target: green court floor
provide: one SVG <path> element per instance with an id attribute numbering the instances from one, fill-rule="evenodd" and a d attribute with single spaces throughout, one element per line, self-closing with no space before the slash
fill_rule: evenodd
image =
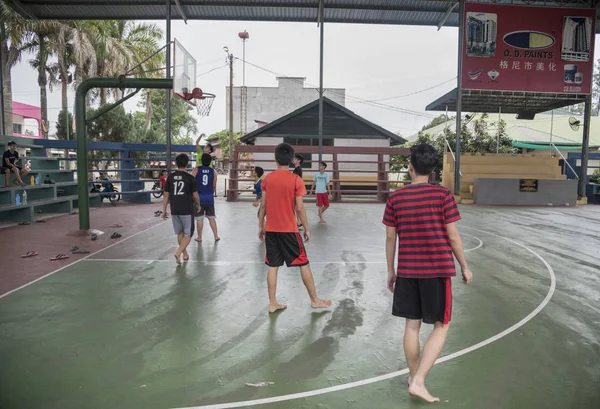
<path id="1" fill-rule="evenodd" d="M 385 231 L 381 223 L 383 204 L 334 204 L 327 214 L 328 225 L 317 225 L 314 204 L 308 204 L 313 240 L 306 245 L 320 296 L 334 300 L 332 308 L 323 312 L 312 311 L 297 269 L 280 269 L 278 289 L 280 301 L 290 305 L 284 313 L 268 316 L 263 244 L 257 238 L 256 209 L 247 203 L 216 203 L 221 241 L 215 244 L 207 224 L 202 244 L 191 243 L 189 264 L 176 268 L 172 255 L 175 243 L 170 220 L 157 225 L 0 299 L 0 409 L 71 409 L 280 408 L 410 408 L 428 405 L 409 397 L 402 344 L 403 320 L 391 316 L 392 294 L 386 290 Z M 428 387 L 445 408 L 598 408 L 600 399 L 600 208 L 591 206 L 574 208 L 484 208 L 463 206 L 460 226 L 475 282 L 468 286 L 454 279 L 454 305 L 450 333 L 441 358 L 428 377 Z M 429 334 L 430 326 L 424 325 L 423 340 Z"/>

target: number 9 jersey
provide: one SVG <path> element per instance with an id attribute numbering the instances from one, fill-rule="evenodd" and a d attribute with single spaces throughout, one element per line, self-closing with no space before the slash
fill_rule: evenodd
<path id="1" fill-rule="evenodd" d="M 198 192 L 200 200 L 201 205 L 214 204 L 214 196 L 215 170 L 207 166 L 198 166 L 196 176 L 196 181 L 198 188 Z"/>

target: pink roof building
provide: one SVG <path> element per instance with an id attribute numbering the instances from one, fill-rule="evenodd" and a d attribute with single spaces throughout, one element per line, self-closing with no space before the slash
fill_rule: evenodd
<path id="1" fill-rule="evenodd" d="M 35 119 L 38 124 L 38 130 L 37 135 L 29 135 L 29 134 L 13 132 L 14 136 L 34 138 L 42 138 L 41 123 L 42 125 L 41 116 L 41 111 L 40 107 L 35 106 L 13 101 L 12 103 L 13 125 L 20 125 L 23 133 L 24 131 L 24 119 Z"/>

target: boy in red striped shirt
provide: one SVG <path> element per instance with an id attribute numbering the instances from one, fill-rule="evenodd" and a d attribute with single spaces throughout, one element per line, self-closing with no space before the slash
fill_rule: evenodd
<path id="1" fill-rule="evenodd" d="M 428 184 L 429 176 L 434 170 L 438 162 L 438 153 L 432 145 L 421 144 L 412 146 L 409 171 L 413 183 L 390 195 L 382 221 L 386 226 L 386 251 L 388 270 L 388 289 L 394 293 L 392 315 L 406 318 L 404 341 L 405 354 L 410 373 L 408 392 L 429 402 L 440 401 L 429 393 L 424 384 L 426 376 L 441 353 L 448 331 L 452 307 L 451 277 L 456 276 L 454 255 L 461 266 L 463 280 L 467 283 L 472 282 L 472 273 L 468 268 L 461 239 L 456 224 L 461 218 L 453 194 L 445 187 Z M 420 355 L 419 333 L 422 321 L 435 326 Z M 397 238 L 398 242 L 397 270 L 393 269 Z"/>

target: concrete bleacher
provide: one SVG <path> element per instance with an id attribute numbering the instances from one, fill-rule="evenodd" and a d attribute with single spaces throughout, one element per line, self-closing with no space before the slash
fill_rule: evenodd
<path id="1" fill-rule="evenodd" d="M 544 154 L 473 154 L 467 153 L 461 154 L 460 170 L 462 174 L 459 199 L 463 203 L 476 203 L 474 190 L 478 180 L 482 181 L 486 180 L 499 179 L 511 180 L 532 179 L 543 181 L 566 181 L 567 177 L 560 163 L 560 157 L 552 157 L 549 152 Z M 444 157 L 442 185 L 454 191 L 454 159 L 449 151 Z M 567 190 L 572 191 L 570 182 Z"/>
<path id="2" fill-rule="evenodd" d="M 76 171 L 73 165 L 74 157 L 48 157 L 47 151 L 77 151 L 76 141 L 36 139 L 8 136 L 0 136 L 0 148 L 3 152 L 7 149 L 7 143 L 11 140 L 15 141 L 22 160 L 18 164 L 23 167 L 30 161 L 31 171 L 24 181 L 28 186 L 16 187 L 14 174 L 10 178 L 10 182 L 13 187 L 0 189 L 0 222 L 29 222 L 43 216 L 74 212 L 78 207 L 78 188 Z M 166 158 L 166 145 L 152 144 L 136 144 L 101 142 L 89 142 L 88 150 L 103 153 L 118 153 L 118 157 L 88 158 L 88 192 L 92 191 L 94 184 L 101 185 L 105 180 L 92 180 L 92 172 L 106 172 L 117 176 L 111 179 L 123 201 L 151 204 L 153 190 L 147 189 L 146 183 L 156 181 L 154 177 L 143 177 L 145 173 L 158 172 L 165 169 L 148 167 L 148 163 L 158 160 L 150 157 L 150 152 L 161 152 L 158 156 Z M 115 193 L 90 193 L 90 206 L 101 206 L 102 199 Z M 173 152 L 184 152 L 192 154 L 196 152 L 196 145 L 172 145 Z M 89 164 L 108 160 L 113 162 L 114 166 L 105 170 L 92 169 Z M 28 204 L 16 205 L 16 194 L 23 195 L 23 191 L 27 192 Z M 30 185 L 30 175 L 39 177 L 39 185 Z M 147 158 L 136 158 L 134 152 L 149 153 Z M 52 180 L 53 184 L 44 184 L 44 180 Z M 4 185 L 3 179 L 0 185 Z"/>
<path id="3" fill-rule="evenodd" d="M 27 162 L 30 162 L 31 170 L 23 181 L 27 186 L 17 188 L 15 175 L 11 173 L 9 180 L 10 188 L 0 188 L 0 222 L 34 222 L 38 216 L 45 217 L 49 215 L 71 213 L 76 209 L 78 204 L 77 185 L 74 176 L 75 171 L 60 169 L 59 159 L 47 157 L 45 148 L 35 143 L 35 139 L 15 137 L 0 136 L 0 149 L 2 153 L 8 149 L 8 141 L 16 141 L 20 159 L 19 166 L 24 168 Z M 100 196 L 96 194 L 91 194 L 90 199 L 91 206 L 100 206 Z M 39 178 L 39 184 L 31 184 L 31 176 Z M 5 177 L 3 173 L 0 177 L 0 185 L 3 186 L 5 182 Z M 27 204 L 23 203 L 22 195 L 27 191 Z M 17 194 L 21 196 L 21 204 L 17 206 L 16 199 Z M 45 184 L 44 180 L 51 180 L 55 184 Z"/>

